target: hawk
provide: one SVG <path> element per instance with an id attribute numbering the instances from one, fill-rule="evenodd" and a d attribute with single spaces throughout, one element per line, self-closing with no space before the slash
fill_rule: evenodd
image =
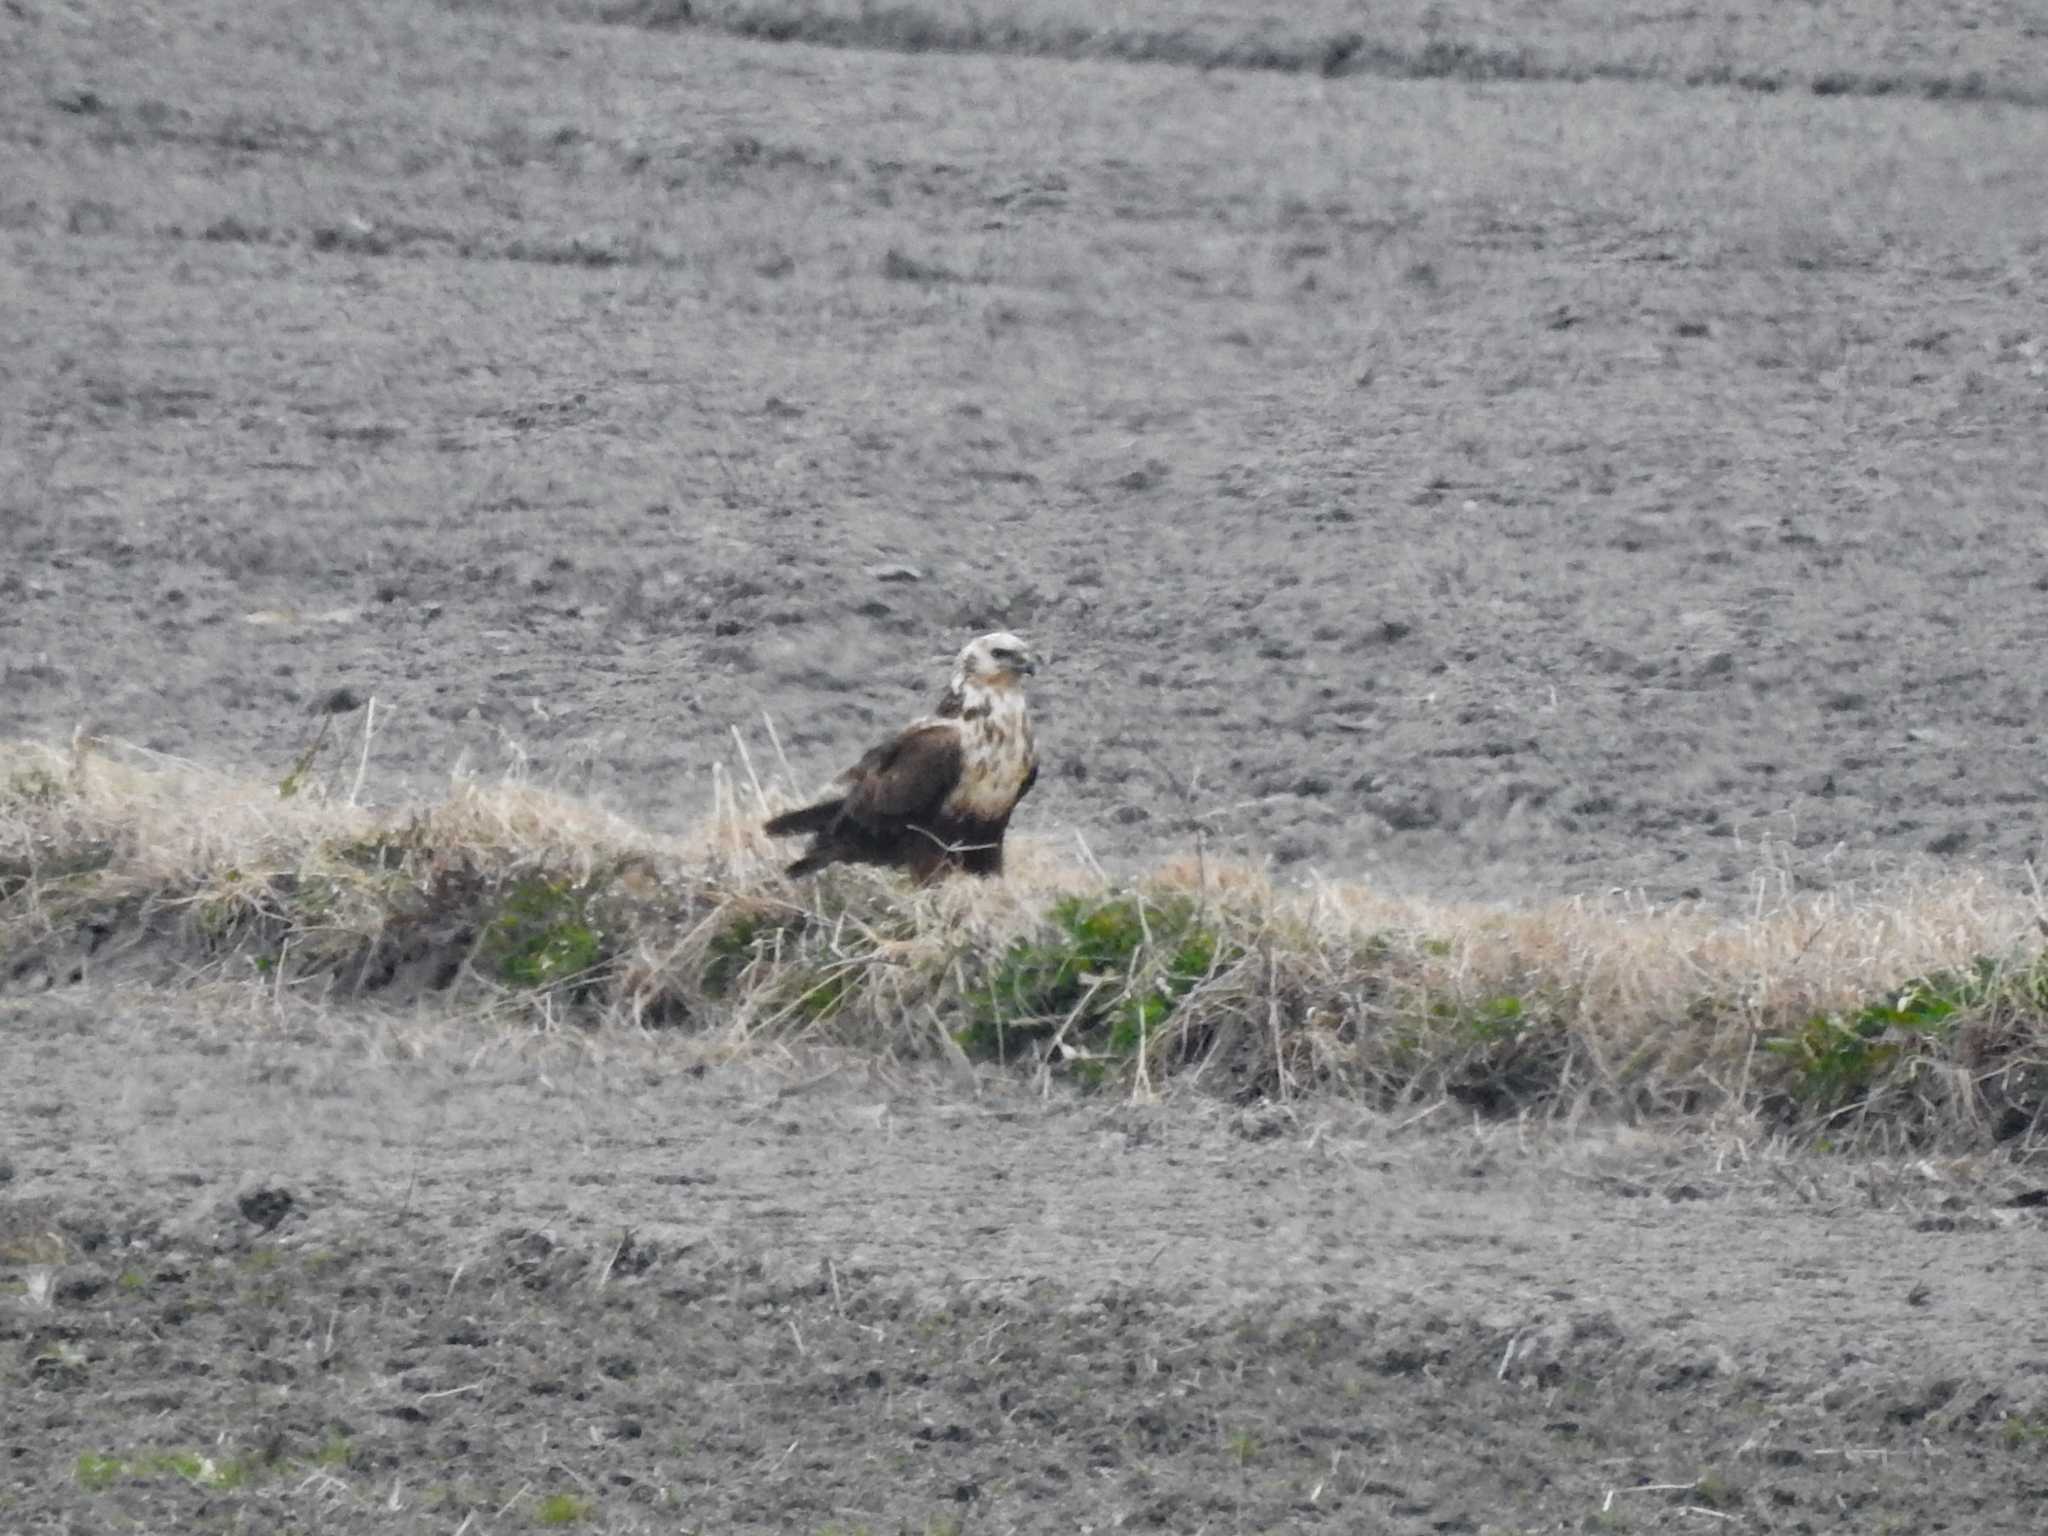
<path id="1" fill-rule="evenodd" d="M 973 639 L 958 653 L 947 689 L 932 712 L 866 753 L 837 780 L 837 793 L 764 823 L 769 836 L 811 835 L 811 845 L 786 871 L 790 876 L 807 875 L 834 863 L 861 863 L 906 869 L 921 882 L 957 869 L 987 877 L 1002 873 L 1004 837 L 1012 812 L 1037 779 L 1037 758 L 1022 680 L 1037 669 L 1028 645 L 1012 633 L 996 632 Z"/>

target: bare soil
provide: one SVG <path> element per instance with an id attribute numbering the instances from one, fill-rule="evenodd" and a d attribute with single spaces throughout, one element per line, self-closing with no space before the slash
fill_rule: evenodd
<path id="1" fill-rule="evenodd" d="M 9 1530 L 523 1530 L 559 1517 L 611 1531 L 1654 1530 L 1725 1524 L 1772 1531 L 2037 1531 L 2048 1511 L 2048 1223 L 2009 1176 L 1957 1164 L 1890 1167 L 1752 1157 L 1729 1144 L 1595 1135 L 1520 1145 L 1513 1132 L 1393 1127 L 1331 1109 L 1034 1102 L 996 1079 L 948 1085 L 822 1061 L 707 1069 L 681 1045 L 527 1041 L 403 1017 L 243 1033 L 215 1013 L 108 998 L 0 1005 L 16 1068 L 0 1085 L 7 1182 L 1 1186 L 0 1520 Z"/>
<path id="2" fill-rule="evenodd" d="M 572 20 L 545 6 L 13 3 L 0 19 L 0 736 L 103 733 L 281 781 L 329 723 L 313 767 L 395 805 L 459 769 L 524 771 L 673 830 L 701 817 L 736 741 L 805 788 L 927 699 L 966 633 L 1015 627 L 1052 657 L 1037 694 L 1048 769 L 1019 826 L 1127 869 L 1193 845 L 1405 889 L 1505 901 L 1619 886 L 1719 903 L 1927 860 L 1981 862 L 2018 884 L 2040 852 L 2048 551 L 2048 161 L 2040 34 L 2023 7 L 1822 5 L 1612 25 L 1606 6 L 1400 8 L 1402 47 L 1443 30 L 1640 79 L 1423 80 L 848 48 Z M 515 1040 L 486 1020 L 264 1010 L 225 988 L 0 1001 L 0 1526 L 8 1530 L 1403 1531 L 1714 1530 L 2038 1532 L 2048 1521 L 2048 1240 L 2032 1178 L 1997 1164 L 1847 1165 L 1724 1142 L 1394 1126 L 1323 1107 L 1114 1106 L 832 1064 L 706 1062 L 685 1042 Z M 1699 89 L 1780 65 L 1841 90 Z M 1977 73 L 1992 100 L 1917 99 Z"/>
<path id="3" fill-rule="evenodd" d="M 665 826 L 699 818 L 738 732 L 770 771 L 769 716 L 805 789 L 927 700 L 963 636 L 1000 622 L 1053 657 L 1038 693 L 1049 771 L 1020 826 L 1127 868 L 1193 844 L 1421 891 L 1502 899 L 1617 887 L 1742 902 L 1760 877 L 1824 885 L 1905 860 L 1975 860 L 2010 872 L 2041 853 L 2043 646 L 2048 640 L 2048 164 L 2041 113 L 2006 104 L 1690 88 L 1669 81 L 1471 84 L 849 49 L 560 20 L 539 9 L 365 4 L 309 19 L 184 0 L 165 6 L 18 7 L 0 72 L 6 330 L 0 732 L 64 737 L 78 726 L 282 778 L 333 708 L 337 762 L 368 698 L 380 707 L 367 793 L 396 802 L 457 767 L 526 770 Z M 1973 69 L 1987 27 L 2014 70 L 2042 57 L 2023 16 L 1926 12 L 1840 33 L 1844 68 Z M 1770 31 L 1771 7 L 1718 46 L 1802 58 L 1828 33 Z M 1566 10 L 1572 48 L 1627 52 L 1639 34 Z M 1519 8 L 1421 20 L 1512 32 Z M 1929 35 L 1973 39 L 1942 66 Z"/>

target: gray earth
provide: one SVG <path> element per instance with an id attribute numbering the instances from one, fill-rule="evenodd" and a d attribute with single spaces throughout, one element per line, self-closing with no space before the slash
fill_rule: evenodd
<path id="1" fill-rule="evenodd" d="M 17 7 L 0 67 L 4 251 L 0 734 L 66 738 L 78 726 L 281 780 L 337 708 L 324 763 L 352 778 L 364 700 L 379 705 L 367 790 L 389 804 L 438 791 L 450 770 L 523 771 L 675 831 L 707 814 L 713 768 L 754 762 L 807 790 L 934 697 L 953 649 L 996 624 L 1026 632 L 1052 659 L 1037 692 L 1048 771 L 1019 827 L 1129 870 L 1195 843 L 1279 868 L 1497 901 L 1619 887 L 1740 902 L 1760 876 L 1823 885 L 1912 861 L 1984 862 L 2017 882 L 2042 845 L 2042 649 L 2048 642 L 2048 168 L 2040 111 L 2006 105 L 1609 83 L 1471 85 L 778 45 L 706 31 L 567 24 L 538 6 L 368 4 L 288 21 L 221 0 Z M 1847 5 L 1836 45 L 1849 72 L 2048 69 L 2022 15 L 1871 20 Z M 1828 34 L 1766 8 L 1714 42 L 1743 66 L 1809 56 Z M 1570 8 L 1545 21 L 1544 46 L 1634 56 L 1647 40 L 1690 60 L 1707 40 L 1605 27 Z M 1516 12 L 1439 8 L 1438 31 L 1512 35 Z"/>
<path id="2" fill-rule="evenodd" d="M 824 1060 L 708 1068 L 687 1043 L 508 1039 L 500 1029 L 416 1018 L 233 1014 L 105 1000 L 0 1005 L 16 1068 L 0 1086 L 8 1175 L 1 1197 L 0 1357 L 0 1520 L 9 1530 L 526 1530 L 567 1509 L 609 1531 L 1648 1530 L 1726 1524 L 1773 1531 L 2038 1531 L 2048 1508 L 2048 1224 L 2011 1173 L 1949 1161 L 1869 1165 L 1785 1158 L 1726 1140 L 1385 1123 L 1332 1107 L 1035 1101 L 999 1079 L 939 1082 Z M 213 1458 L 211 1474 L 163 1466 L 178 1454 Z"/>
<path id="3" fill-rule="evenodd" d="M 1399 26 L 1617 62 L 1650 79 L 1471 83 L 850 49 L 565 19 L 566 5 L 10 3 L 0 20 L 0 737 L 102 733 L 264 778 L 355 775 L 386 805 L 439 793 L 451 771 L 520 772 L 681 832 L 740 758 L 804 789 L 928 700 L 967 634 L 1010 626 L 1050 656 L 1037 695 L 1047 771 L 1018 828 L 1129 870 L 1190 847 L 1409 890 L 1510 901 L 1624 886 L 1711 902 L 1924 864 L 1982 863 L 2016 884 L 2039 853 L 2048 560 L 2048 185 L 2041 42 L 2023 7 L 1767 6 L 1618 27 L 1604 7 L 1406 6 Z M 230 987 L 0 1001 L 0 1528 L 11 1530 L 1394 1531 L 1710 1530 L 2038 1532 L 2048 1520 L 2048 1247 L 2036 1174 L 1997 1163 L 1808 1160 L 1735 1139 L 1376 1122 L 1335 1106 L 1112 1105 L 827 1061 L 712 1061 L 688 1040 L 516 1038 L 487 1019 L 316 1011 Z M 1718 59 L 1720 75 L 1837 68 L 1833 94 L 1686 86 Z M 1918 100 L 1946 72 L 1988 78 L 1992 100 Z"/>

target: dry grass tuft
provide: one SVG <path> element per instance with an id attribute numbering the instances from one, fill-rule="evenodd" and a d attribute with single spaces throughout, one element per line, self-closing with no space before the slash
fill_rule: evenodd
<path id="1" fill-rule="evenodd" d="M 30 744 L 0 748 L 0 990 L 21 993 L 122 974 L 184 985 L 242 979 L 296 1000 L 457 995 L 545 1025 L 689 1029 L 725 1053 L 804 1039 L 905 1060 L 976 1057 L 1143 1094 L 1171 1082 L 1245 1101 L 1336 1093 L 1388 1107 L 1455 1105 L 1484 1116 L 1740 1119 L 1774 1133 L 1863 1144 L 2036 1143 L 2048 1112 L 2048 973 L 2037 906 L 1979 877 L 1764 901 L 1735 921 L 1698 908 L 1580 899 L 1527 910 L 1396 900 L 1352 884 L 1277 888 L 1260 871 L 1188 858 L 1124 885 L 1023 840 L 1006 881 L 914 888 L 892 875 L 849 869 L 794 885 L 757 825 L 783 798 L 748 772 L 719 782 L 711 816 L 683 838 L 657 838 L 616 817 L 520 783 L 457 782 L 441 803 L 394 812 L 365 809 L 314 783 L 256 784 L 114 744 L 82 739 L 67 752 Z"/>

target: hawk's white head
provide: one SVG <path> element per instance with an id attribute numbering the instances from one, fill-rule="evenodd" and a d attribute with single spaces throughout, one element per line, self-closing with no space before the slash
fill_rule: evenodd
<path id="1" fill-rule="evenodd" d="M 1024 677 L 1035 673 L 1037 663 L 1026 642 L 1010 632 L 996 632 L 980 636 L 969 642 L 957 655 L 951 684 L 956 691 L 967 691 L 970 687 L 1001 688 L 1019 684 Z"/>

